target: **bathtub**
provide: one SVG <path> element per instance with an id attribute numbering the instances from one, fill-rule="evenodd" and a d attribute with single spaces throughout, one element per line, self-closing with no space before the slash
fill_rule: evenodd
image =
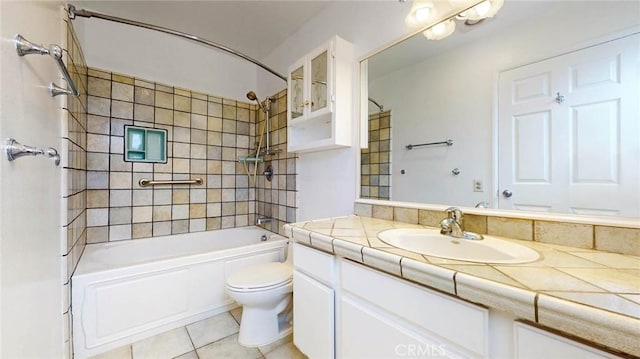
<path id="1" fill-rule="evenodd" d="M 232 309 L 237 306 L 225 293 L 226 278 L 231 274 L 251 264 L 284 260 L 287 239 L 257 227 L 244 227 L 161 237 L 87 245 L 72 278 L 72 292 L 73 344 L 75 358 L 86 358 L 153 335 Z M 263 235 L 267 235 L 268 241 L 260 241 Z"/>

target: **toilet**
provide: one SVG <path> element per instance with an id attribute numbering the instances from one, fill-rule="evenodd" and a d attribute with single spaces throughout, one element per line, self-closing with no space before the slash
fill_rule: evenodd
<path id="1" fill-rule="evenodd" d="M 292 329 L 292 295 L 293 289 L 291 243 L 289 243 L 287 259 L 285 263 L 277 262 L 263 263 L 250 266 L 229 276 L 226 283 L 226 290 L 229 296 L 243 307 L 238 340 L 239 344 L 248 347 L 256 347 L 271 343 L 291 333 Z"/>

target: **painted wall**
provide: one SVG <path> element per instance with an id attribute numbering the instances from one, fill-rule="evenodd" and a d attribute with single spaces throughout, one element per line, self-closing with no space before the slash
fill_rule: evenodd
<path id="1" fill-rule="evenodd" d="M 63 236 L 61 231 L 62 207 L 62 167 L 56 167 L 51 160 L 41 157 L 22 158 L 9 163 L 3 152 L 0 161 L 0 358 L 62 358 L 66 355 L 63 342 L 70 330 L 63 320 L 64 303 L 62 292 L 64 260 L 62 255 L 68 246 L 61 244 Z M 61 11 L 62 2 L 15 2 L 1 1 L 0 6 L 1 61 L 0 74 L 0 139 L 13 137 L 24 144 L 62 149 L 62 123 L 66 116 L 62 109 L 62 98 L 51 98 L 47 86 L 52 81 L 60 83 L 60 74 L 54 62 L 48 57 L 36 55 L 20 57 L 16 54 L 13 38 L 17 32 L 39 44 L 63 43 L 65 29 Z"/>
<path id="2" fill-rule="evenodd" d="M 246 92 L 256 89 L 256 66 L 211 48 L 174 36 L 140 28 L 96 19 L 77 18 L 73 22 L 77 26 L 81 44 L 86 55 L 87 62 L 90 66 L 125 74 L 133 74 L 137 77 L 150 79 L 199 92 L 216 94 L 217 96 L 246 101 Z M 278 92 L 282 87 L 269 93 Z"/>
<path id="3" fill-rule="evenodd" d="M 332 36 L 337 35 L 354 44 L 355 64 L 366 55 L 411 32 L 404 23 L 404 18 L 410 9 L 411 3 L 365 1 L 367 2 L 335 2 L 328 6 L 263 60 L 280 72 L 287 73 L 289 66 L 308 52 L 327 41 Z M 357 195 L 357 169 L 359 153 L 358 138 L 358 106 L 354 106 L 352 118 L 353 126 L 353 146 L 349 148 L 305 154 L 300 154 L 297 162 L 299 211 L 297 219 L 301 220 L 351 214 L 353 210 L 353 201 Z M 259 90 L 268 93 L 281 85 L 271 79 L 258 75 Z M 358 79 L 356 74 L 353 80 L 354 99 L 359 98 Z M 359 74 L 355 66 L 354 73 Z"/>
<path id="4" fill-rule="evenodd" d="M 614 8 L 609 4 L 601 2 L 584 7 L 582 3 L 565 3 L 563 11 L 550 11 L 511 25 L 508 34 L 494 32 L 494 36 L 451 49 L 428 60 L 376 79 L 370 79 L 369 95 L 384 104 L 393 114 L 393 156 L 392 199 L 398 201 L 451 204 L 470 207 L 481 201 L 494 202 L 495 198 L 492 189 L 493 154 L 492 150 L 494 89 L 497 77 L 500 71 L 575 49 L 595 39 L 639 24 L 638 2 L 618 2 Z M 454 138 L 454 145 L 407 150 L 403 147 L 408 144 L 443 141 Z M 472 182 L 477 179 L 482 181 L 485 192 L 474 192 Z M 460 175 L 454 177 L 450 172 L 455 168 L 461 169 Z"/>

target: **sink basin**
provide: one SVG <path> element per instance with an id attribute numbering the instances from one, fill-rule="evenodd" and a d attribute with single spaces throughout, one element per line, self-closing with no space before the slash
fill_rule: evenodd
<path id="1" fill-rule="evenodd" d="M 486 235 L 483 240 L 472 240 L 456 238 L 441 234 L 438 229 L 416 228 L 389 229 L 378 234 L 379 239 L 391 246 L 426 255 L 443 258 L 473 262 L 490 263 L 524 263 L 534 261 L 539 258 L 539 253 L 528 247 Z"/>

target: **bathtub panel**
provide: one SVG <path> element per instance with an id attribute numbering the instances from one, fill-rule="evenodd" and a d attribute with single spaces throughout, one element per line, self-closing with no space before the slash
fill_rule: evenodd
<path id="1" fill-rule="evenodd" d="M 172 319 L 177 315 L 185 313 L 188 309 L 188 276 L 189 270 L 185 269 L 166 273 L 145 276 L 131 280 L 117 281 L 108 285 L 101 284 L 89 287 L 87 291 L 88 303 L 96 302 L 95 309 L 87 305 L 85 313 L 95 313 L 95 326 L 91 325 L 85 327 L 96 327 L 95 345 L 111 339 L 114 334 L 119 335 L 152 324 Z M 87 314 L 86 319 L 91 320 L 91 316 Z"/>
<path id="2" fill-rule="evenodd" d="M 285 237 L 272 235 L 269 241 L 261 242 L 260 237 L 267 231 L 250 228 L 244 229 L 202 232 L 198 238 L 191 234 L 164 238 L 160 241 L 131 241 L 131 251 L 127 251 L 127 243 L 89 247 L 88 255 L 81 258 L 82 270 L 75 273 L 72 279 L 72 297 L 74 357 L 78 359 L 86 358 L 208 317 L 231 309 L 237 305 L 226 295 L 225 286 L 227 276 L 251 264 L 284 260 Z M 143 248 L 147 244 L 165 248 Z M 236 242 L 237 248 L 229 247 L 229 242 Z M 159 254 L 157 258 L 149 257 L 150 252 Z M 253 243 L 248 242 L 247 237 L 253 237 Z"/>

